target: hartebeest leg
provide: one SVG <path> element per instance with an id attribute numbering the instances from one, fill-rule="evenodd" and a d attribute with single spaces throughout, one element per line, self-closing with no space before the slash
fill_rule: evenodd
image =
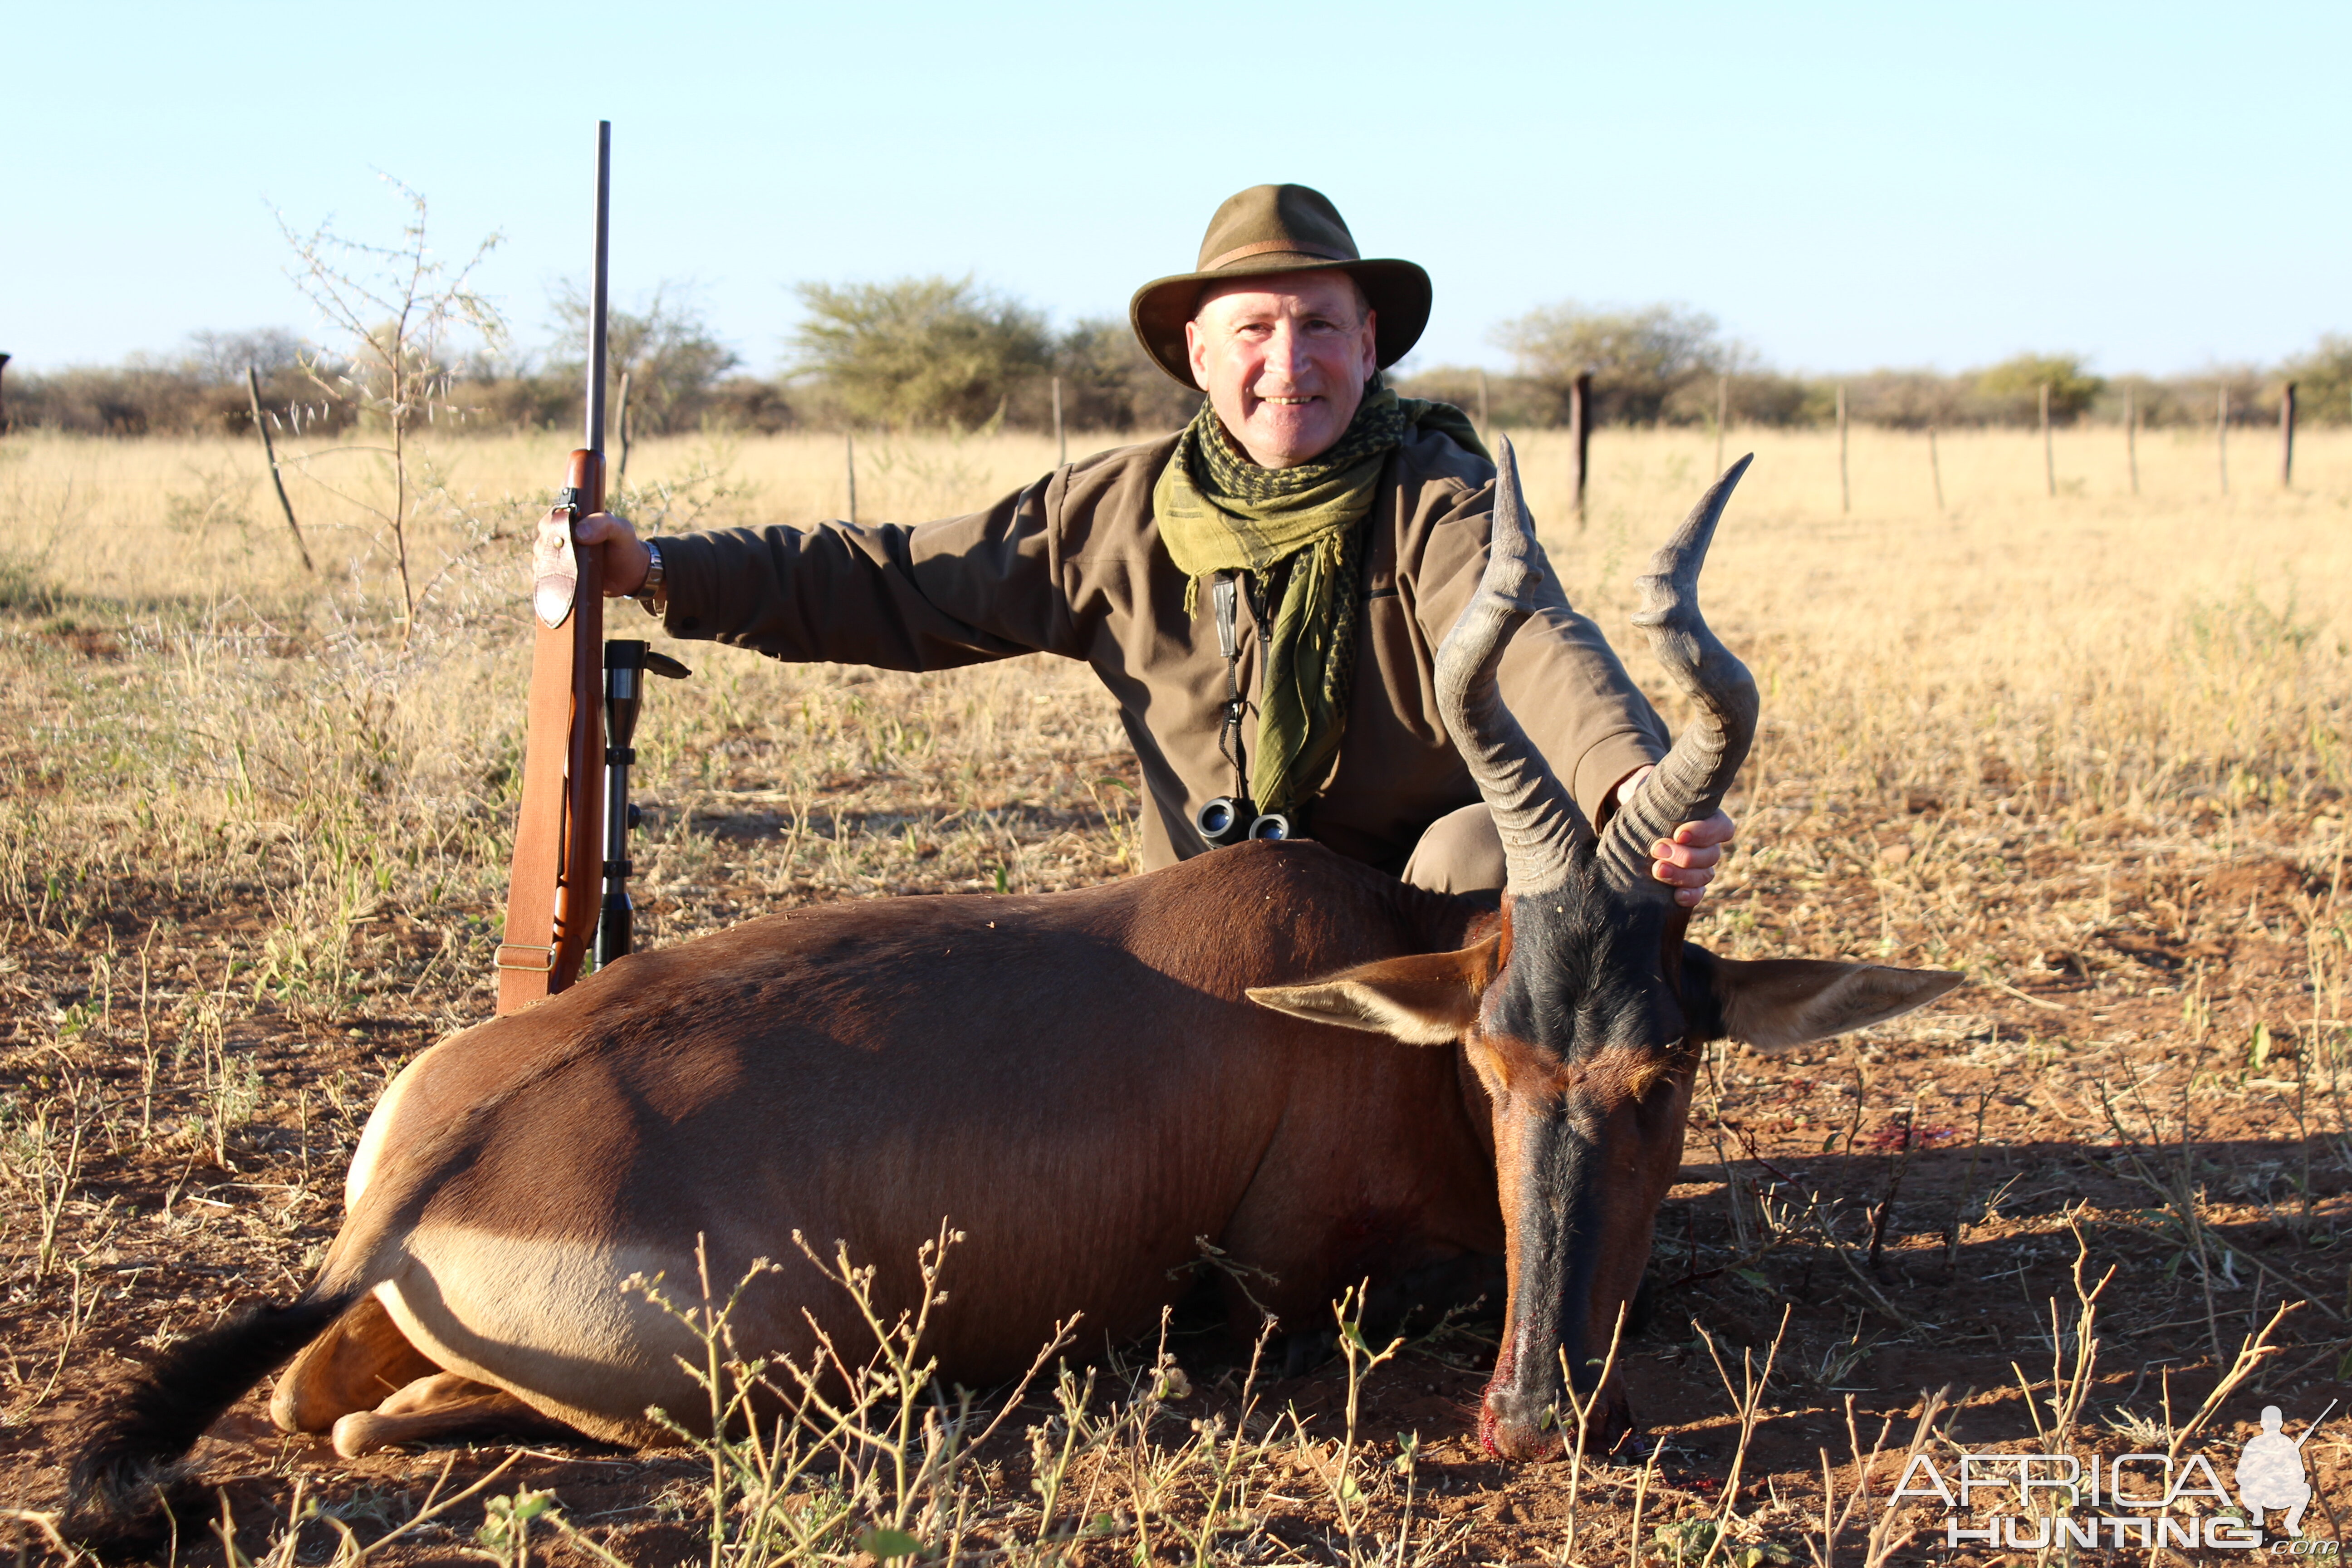
<path id="1" fill-rule="evenodd" d="M 408 1384 L 373 1410 L 347 1414 L 333 1424 L 333 1446 L 340 1456 L 354 1458 L 390 1447 L 438 1440 L 461 1436 L 538 1438 L 577 1437 L 573 1430 L 538 1412 L 509 1393 L 455 1373 L 438 1373 Z"/>
<path id="2" fill-rule="evenodd" d="M 326 1432 L 346 1414 L 374 1409 L 392 1394 L 442 1370 L 410 1343 L 375 1297 L 363 1297 L 318 1339 L 306 1347 L 278 1377 L 269 1411 L 275 1424 L 287 1432 Z"/>
<path id="3" fill-rule="evenodd" d="M 1486 1253 L 1437 1238 L 1475 1233 L 1459 1215 L 1433 1213 L 1407 1188 L 1385 1191 L 1360 1181 L 1345 1193 L 1334 1193 L 1316 1173 L 1339 1168 L 1338 1152 L 1309 1146 L 1307 1162 L 1271 1155 L 1217 1243 L 1236 1264 L 1263 1273 L 1224 1280 L 1230 1329 L 1244 1342 L 1257 1331 L 1263 1311 L 1274 1312 L 1287 1335 L 1282 1348 L 1284 1375 L 1297 1375 L 1321 1361 L 1336 1342 L 1333 1303 L 1342 1289 L 1369 1280 L 1369 1295 L 1356 1304 L 1364 1333 L 1385 1337 L 1401 1329 L 1417 1307 L 1437 1314 L 1493 1289 L 1494 1260 Z M 1405 1135 L 1375 1127 L 1353 1128 L 1370 1147 L 1405 1145 Z M 1353 1244 L 1335 1256 L 1330 1238 L 1336 1235 Z"/>

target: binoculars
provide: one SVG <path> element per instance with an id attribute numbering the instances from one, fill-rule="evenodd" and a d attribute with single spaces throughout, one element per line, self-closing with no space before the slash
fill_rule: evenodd
<path id="1" fill-rule="evenodd" d="M 1254 802 L 1244 797 L 1218 797 L 1206 803 L 1195 816 L 1195 827 L 1212 847 L 1225 847 L 1255 839 L 1279 841 L 1291 837 L 1292 828 L 1287 817 L 1279 814 L 1260 814 Z"/>

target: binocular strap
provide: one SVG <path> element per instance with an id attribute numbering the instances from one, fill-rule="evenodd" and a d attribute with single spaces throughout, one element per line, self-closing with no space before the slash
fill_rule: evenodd
<path id="1" fill-rule="evenodd" d="M 1234 769 L 1234 798 L 1247 796 L 1248 786 L 1243 731 L 1246 704 L 1239 690 L 1237 618 L 1238 584 L 1235 573 L 1223 572 L 1216 574 L 1212 584 L 1212 599 L 1221 654 L 1225 662 L 1228 682 L 1228 697 L 1223 707 L 1218 749 Z"/>

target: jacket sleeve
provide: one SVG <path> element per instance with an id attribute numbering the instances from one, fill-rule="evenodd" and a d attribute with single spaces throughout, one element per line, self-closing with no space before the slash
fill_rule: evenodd
<path id="1" fill-rule="evenodd" d="M 1039 651 L 1072 653 L 1075 642 L 1048 496 L 1058 501 L 1060 488 L 1050 475 L 981 512 L 919 525 L 858 526 L 833 521 L 804 530 L 772 525 L 659 539 L 667 586 L 665 628 L 677 637 L 710 639 L 792 661 L 829 661 L 917 671 L 944 668 Z"/>
<path id="2" fill-rule="evenodd" d="M 1544 558 L 1546 605 L 1522 624 L 1507 647 L 1498 671 L 1498 687 L 1506 705 L 1591 824 L 1604 822 L 1616 807 L 1612 792 L 1630 773 L 1664 756 L 1670 740 L 1665 727 L 1592 620 L 1572 609 L 1555 568 Z M 1413 575 L 1416 615 L 1432 648 L 1438 647 L 1477 590 L 1487 563 L 1493 489 L 1491 483 L 1461 492 L 1427 531 L 1418 571 Z"/>

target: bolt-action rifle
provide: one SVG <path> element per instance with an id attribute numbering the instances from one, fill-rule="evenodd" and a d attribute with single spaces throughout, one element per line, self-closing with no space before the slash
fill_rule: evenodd
<path id="1" fill-rule="evenodd" d="M 579 518 L 604 510 L 610 122 L 598 122 L 584 445 L 572 453 L 565 485 L 538 532 L 532 554 L 534 639 L 523 776 L 503 939 L 498 950 L 499 1014 L 509 1013 L 565 989 L 579 976 L 593 937 L 599 966 L 629 952 L 633 938 L 626 835 L 637 816 L 626 797 L 642 671 L 683 678 L 687 668 L 633 639 L 602 643 L 604 548 L 578 546 L 572 527 Z"/>

